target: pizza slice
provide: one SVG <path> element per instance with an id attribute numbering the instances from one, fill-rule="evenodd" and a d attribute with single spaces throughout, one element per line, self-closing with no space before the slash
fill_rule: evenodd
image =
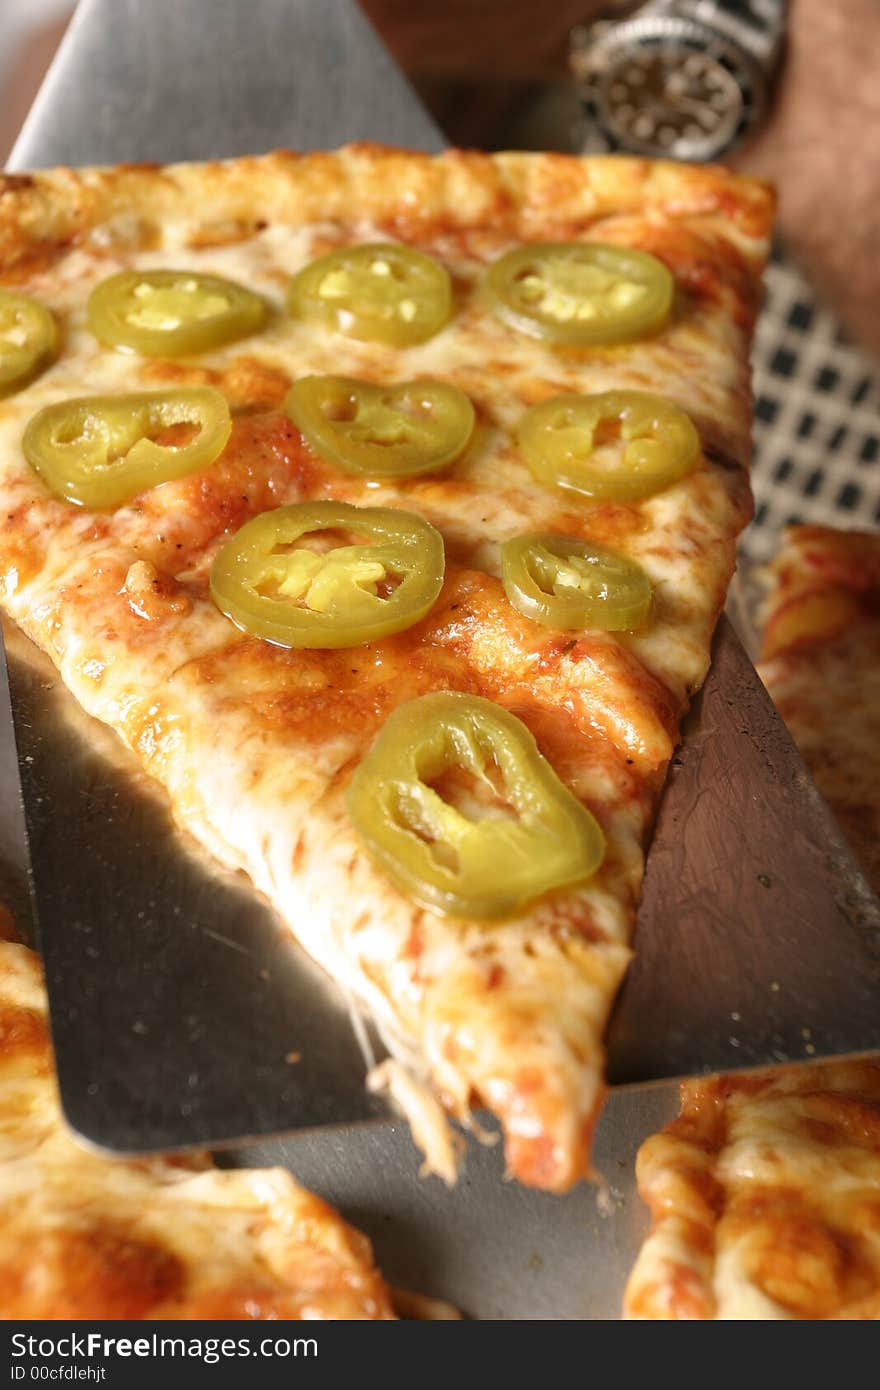
<path id="1" fill-rule="evenodd" d="M 629 1281 L 625 1305 L 630 1316 L 642 1318 L 880 1318 L 880 1061 L 870 1060 L 801 1065 L 753 1075 L 692 1080 L 683 1085 L 680 1118 L 645 1143 L 636 1162 L 639 1188 L 652 1213 L 653 1225 Z M 759 670 L 814 778 L 839 819 L 874 888 L 880 891 L 880 535 L 798 525 L 787 530 L 770 571 Z"/>
<path id="2" fill-rule="evenodd" d="M 447 1121 L 486 1106 L 501 1120 L 509 1170 L 524 1183 L 559 1192 L 590 1173 L 590 1138 L 603 1093 L 602 1032 L 628 960 L 648 834 L 683 711 L 708 670 L 711 637 L 733 567 L 736 535 L 751 514 L 748 348 L 773 205 L 765 187 L 721 170 L 635 160 L 449 152 L 437 158 L 360 145 L 327 155 L 284 154 L 205 165 L 46 172 L 0 183 L 0 262 L 6 395 L 0 403 L 0 593 L 8 613 L 50 654 L 83 707 L 115 728 L 167 790 L 177 819 L 227 865 L 247 872 L 318 962 L 374 1015 L 392 1054 L 371 1080 L 393 1090 L 436 1172 L 453 1180 L 457 1153 Z"/>
<path id="3" fill-rule="evenodd" d="M 770 1072 L 691 1080 L 682 1085 L 681 1116 L 642 1146 L 637 1159 L 638 1189 L 652 1212 L 653 1224 L 632 1272 L 624 1299 L 627 1316 L 642 1319 L 771 1319 L 880 1318 L 880 1062 L 848 1061 L 794 1066 Z"/>
<path id="4" fill-rule="evenodd" d="M 760 673 L 813 777 L 837 818 L 875 891 L 880 892 L 880 582 L 880 534 L 838 530 L 831 527 L 805 525 L 788 528 L 773 564 L 765 608 Z"/>
<path id="5" fill-rule="evenodd" d="M 327 1204 L 297 1185 L 284 1169 L 218 1171 L 207 1156 L 158 1157 L 137 1161 L 106 1158 L 82 1147 L 71 1138 L 59 1106 L 46 1015 L 45 995 L 37 956 L 22 945 L 0 943 L 0 1319 L 388 1319 L 394 1316 L 389 1291 L 373 1264 L 368 1240 L 345 1224 Z"/>

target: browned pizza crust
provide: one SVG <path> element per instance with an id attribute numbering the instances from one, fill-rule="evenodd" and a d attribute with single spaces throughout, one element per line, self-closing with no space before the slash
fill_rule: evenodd
<path id="1" fill-rule="evenodd" d="M 0 254 L 4 280 L 60 258 L 78 241 L 99 229 L 104 244 L 157 245 L 166 221 L 204 209 L 189 239 L 196 248 L 247 239 L 275 219 L 287 226 L 328 223 L 344 227 L 356 219 L 411 240 L 429 240 L 445 232 L 485 232 L 521 241 L 571 237 L 605 219 L 631 215 L 689 229 L 696 252 L 703 232 L 711 259 L 713 233 L 741 257 L 738 312 L 755 302 L 755 288 L 748 271 L 767 232 L 773 201 L 767 186 L 715 166 L 692 166 L 633 158 L 580 160 L 556 154 L 485 154 L 454 149 L 435 157 L 369 144 L 357 144 L 329 154 L 280 151 L 265 156 L 178 166 L 138 165 L 0 175 Z M 694 260 L 692 275 L 712 273 Z"/>

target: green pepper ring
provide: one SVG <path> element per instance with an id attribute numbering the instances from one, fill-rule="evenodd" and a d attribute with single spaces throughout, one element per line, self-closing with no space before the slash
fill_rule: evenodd
<path id="1" fill-rule="evenodd" d="M 369 508 L 333 501 L 317 501 L 281 507 L 248 520 L 223 546 L 215 558 L 211 573 L 211 594 L 219 609 L 240 628 L 276 645 L 291 648 L 331 649 L 358 646 L 409 628 L 428 614 L 441 591 L 445 567 L 442 535 L 424 519 L 401 509 Z M 259 592 L 258 586 L 272 569 L 277 545 L 291 546 L 304 535 L 328 530 L 345 531 L 375 537 L 378 544 L 343 548 L 353 561 L 374 561 L 401 579 L 397 589 L 384 601 L 353 588 L 321 613 Z M 358 619 L 346 621 L 345 607 L 348 599 Z"/>
<path id="2" fill-rule="evenodd" d="M 206 388 L 178 388 L 173 391 L 73 398 L 45 407 L 28 422 L 21 442 L 25 458 L 56 495 L 73 504 L 98 509 L 124 504 L 144 491 L 205 468 L 215 461 L 228 441 L 232 425 L 228 402 L 220 392 Z M 197 437 L 184 445 L 164 445 L 154 442 L 149 435 L 179 424 L 199 426 Z"/>
<path id="3" fill-rule="evenodd" d="M 565 347 L 614 345 L 652 336 L 664 327 L 670 316 L 674 294 L 674 279 L 665 265 L 654 256 L 634 249 L 594 242 L 540 243 L 515 248 L 492 263 L 484 287 L 495 314 L 519 331 Z M 611 304 L 604 313 L 601 291 L 581 290 L 580 306 L 576 274 L 583 268 L 622 282 L 616 293 L 636 293 L 632 303 Z M 540 293 L 542 278 L 548 282 L 544 294 Z M 560 280 L 559 289 L 554 284 L 554 277 Z"/>
<path id="4" fill-rule="evenodd" d="M 12 318 L 18 326 L 24 321 L 25 340 L 24 344 L 4 343 L 0 338 L 0 397 L 13 393 L 33 380 L 52 360 L 57 352 L 59 336 L 56 320 L 47 307 L 31 297 L 0 288 L 0 320 Z"/>
<path id="5" fill-rule="evenodd" d="M 605 547 L 593 543 L 547 533 L 531 533 L 512 538 L 502 546 L 502 579 L 508 599 L 521 614 L 545 626 L 564 631 L 575 631 L 593 628 L 608 631 L 635 630 L 643 625 L 651 611 L 652 593 L 650 582 L 641 567 Z M 564 574 L 566 560 L 585 561 L 593 569 L 586 572 L 587 586 L 581 576 L 579 584 L 568 586 L 559 582 L 560 569 Z"/>
<path id="6" fill-rule="evenodd" d="M 546 892 L 583 882 L 594 874 L 604 858 L 605 841 L 597 821 L 558 777 L 524 724 L 507 710 L 481 697 L 446 690 L 426 695 L 397 706 L 350 780 L 346 802 L 355 828 L 374 859 L 405 894 L 435 911 L 460 917 L 488 920 L 509 917 Z M 518 811 L 518 818 L 471 820 L 445 801 L 431 786 L 452 759 L 480 778 L 490 760 L 503 780 L 507 799 Z"/>
<path id="7" fill-rule="evenodd" d="M 653 393 L 631 390 L 618 390 L 590 395 L 561 394 L 530 408 L 518 423 L 517 438 L 527 464 L 538 482 L 569 489 L 595 500 L 638 501 L 668 488 L 691 472 L 699 460 L 701 449 L 699 434 L 689 416 L 674 403 Z M 619 426 L 622 447 L 613 467 L 590 467 L 596 429 L 605 421 Z"/>
<path id="8" fill-rule="evenodd" d="M 362 341 L 376 341 L 400 348 L 422 343 L 439 331 L 449 319 L 452 303 L 451 281 L 446 269 L 430 256 L 398 243 L 362 243 L 330 252 L 305 266 L 293 277 L 288 288 L 288 306 L 293 316 Z M 382 274 L 376 272 L 377 265 L 386 267 Z M 346 290 L 346 276 L 352 284 Z"/>
<path id="9" fill-rule="evenodd" d="M 87 302 L 87 319 L 91 331 L 105 345 L 151 357 L 180 357 L 212 350 L 257 332 L 264 326 L 268 313 L 267 302 L 250 290 L 226 278 L 188 271 L 188 269 L 123 270 L 103 280 L 92 291 Z M 140 326 L 130 321 L 130 315 L 139 309 L 133 298 L 141 285 L 161 293 L 174 290 L 177 285 L 185 286 L 177 291 L 185 305 L 186 296 L 212 296 L 226 302 L 227 307 L 202 317 L 183 318 L 177 326 L 165 328 Z"/>
<path id="10" fill-rule="evenodd" d="M 467 395 L 452 384 L 430 379 L 385 386 L 340 376 L 308 376 L 295 381 L 284 403 L 285 410 L 316 453 L 351 473 L 375 478 L 408 477 L 439 471 L 454 462 L 466 448 L 474 430 L 475 412 Z M 397 421 L 402 438 L 385 444 L 358 437 L 359 419 L 371 413 L 389 428 Z M 426 404 L 430 407 L 427 418 L 420 418 L 416 411 Z M 336 410 L 336 418 L 328 413 L 327 406 Z"/>

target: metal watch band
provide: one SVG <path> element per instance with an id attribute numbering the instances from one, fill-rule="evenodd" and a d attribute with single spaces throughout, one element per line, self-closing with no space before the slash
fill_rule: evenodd
<path id="1" fill-rule="evenodd" d="M 756 62 L 765 75 L 769 77 L 776 65 L 781 49 L 784 35 L 787 5 L 786 0 L 650 0 L 636 12 L 638 17 L 665 16 L 687 20 L 712 29 L 734 43 Z"/>

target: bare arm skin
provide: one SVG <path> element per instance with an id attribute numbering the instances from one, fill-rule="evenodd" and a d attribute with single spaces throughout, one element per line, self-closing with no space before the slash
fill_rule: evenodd
<path id="1" fill-rule="evenodd" d="M 880 0 L 792 0 L 787 58 L 771 120 L 737 164 L 745 171 L 772 180 L 779 190 L 779 229 L 787 245 L 849 330 L 880 357 L 880 81 L 876 70 L 880 51 Z"/>

